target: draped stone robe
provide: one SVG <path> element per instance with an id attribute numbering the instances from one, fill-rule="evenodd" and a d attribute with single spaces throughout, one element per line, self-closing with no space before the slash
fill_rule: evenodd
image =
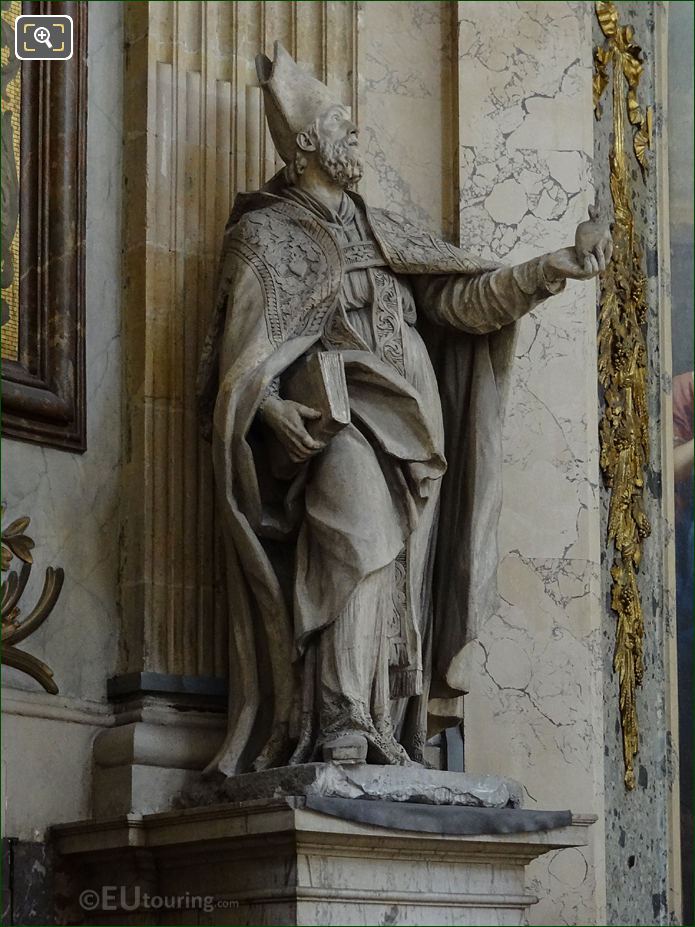
<path id="1" fill-rule="evenodd" d="M 345 732 L 358 732 L 367 737 L 370 761 L 392 763 L 422 760 L 429 698 L 460 696 L 466 682 L 450 677 L 451 662 L 495 606 L 496 525 L 501 501 L 501 394 L 510 357 L 515 321 L 561 287 L 549 287 L 536 260 L 511 269 L 485 264 L 391 214 L 366 208 L 358 197 L 345 195 L 337 216 L 309 196 L 276 180 L 261 192 L 238 200 L 226 231 L 217 304 L 202 363 L 199 387 L 203 417 L 213 407 L 213 460 L 224 529 L 230 618 L 230 713 L 228 737 L 212 766 L 228 775 L 254 768 L 320 759 L 321 744 Z M 298 359 L 316 349 L 343 353 L 352 420 L 318 455 L 279 478 L 276 449 L 256 412 L 268 391 L 282 392 L 283 373 Z"/>

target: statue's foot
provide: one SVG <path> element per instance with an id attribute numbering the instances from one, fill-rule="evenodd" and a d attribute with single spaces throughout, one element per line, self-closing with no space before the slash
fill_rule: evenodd
<path id="1" fill-rule="evenodd" d="M 356 732 L 347 732 L 339 736 L 331 739 L 323 743 L 322 752 L 324 761 L 347 765 L 363 764 L 367 761 L 368 749 L 368 743 L 367 738 L 364 734 Z"/>
<path id="2" fill-rule="evenodd" d="M 369 731 L 344 731 L 338 735 L 327 740 L 322 744 L 321 751 L 323 760 L 341 765 L 354 765 L 368 763 L 383 765 L 405 765 L 409 760 L 405 751 L 396 744 L 392 745 L 379 736 L 375 729 Z"/>
<path id="3" fill-rule="evenodd" d="M 364 706 L 353 704 L 349 717 L 344 716 L 326 728 L 320 734 L 313 753 L 315 759 L 321 757 L 328 762 L 362 763 L 366 762 L 383 765 L 421 765 L 412 760 L 405 748 L 396 740 L 389 717 L 372 718 Z"/>

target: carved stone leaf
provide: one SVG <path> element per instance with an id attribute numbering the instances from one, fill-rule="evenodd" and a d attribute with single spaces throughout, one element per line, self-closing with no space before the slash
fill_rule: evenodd
<path id="1" fill-rule="evenodd" d="M 34 542 L 24 532 L 30 523 L 30 517 L 24 516 L 15 520 L 8 526 L 2 530 L 2 571 L 9 569 L 13 555 L 27 563 L 32 563 L 32 556 L 30 552 L 34 546 Z"/>
<path id="2" fill-rule="evenodd" d="M 30 523 L 30 518 L 25 516 L 17 519 L 6 528 L 2 532 L 4 540 L 23 534 Z"/>
<path id="3" fill-rule="evenodd" d="M 31 551 L 34 547 L 34 543 L 32 539 L 25 535 L 20 535 L 5 540 L 5 544 L 9 547 L 14 555 L 26 563 L 33 563 Z"/>

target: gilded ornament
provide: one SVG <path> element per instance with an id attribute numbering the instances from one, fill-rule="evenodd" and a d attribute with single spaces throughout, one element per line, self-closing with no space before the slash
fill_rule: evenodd
<path id="1" fill-rule="evenodd" d="M 633 26 L 620 27 L 617 7 L 611 2 L 596 2 L 596 15 L 607 42 L 595 50 L 594 107 L 597 120 L 602 116 L 601 98 L 612 78 L 613 144 L 610 154 L 610 187 L 615 214 L 613 259 L 602 278 L 598 334 L 598 377 L 604 392 L 604 410 L 600 428 L 600 464 L 606 486 L 610 489 L 607 541 L 613 544 L 611 606 L 617 617 L 613 667 L 619 678 L 619 700 L 626 788 L 635 788 L 633 761 L 639 746 L 636 688 L 642 684 L 644 672 L 643 648 L 644 622 L 637 576 L 642 556 L 642 544 L 651 531 L 644 509 L 645 474 L 649 459 L 648 410 L 647 406 L 646 285 L 642 252 L 637 238 L 632 207 L 628 156 L 625 145 L 626 123 L 634 128 L 633 151 L 644 176 L 648 171 L 647 152 L 651 145 L 652 110 L 641 111 L 636 94 L 643 69 L 641 50 L 634 42 Z"/>

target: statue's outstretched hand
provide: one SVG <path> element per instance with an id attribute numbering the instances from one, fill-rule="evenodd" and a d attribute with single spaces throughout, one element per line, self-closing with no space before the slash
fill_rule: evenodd
<path id="1" fill-rule="evenodd" d="M 575 246 L 560 249 L 542 257 L 542 267 L 545 278 L 552 282 L 567 279 L 591 279 L 604 270 L 612 258 L 613 244 L 609 224 L 599 218 L 598 208 L 590 205 L 589 210 L 590 219 L 580 224 L 577 228 L 575 236 Z"/>
<path id="2" fill-rule="evenodd" d="M 305 426 L 305 420 L 318 420 L 321 416 L 320 412 L 295 401 L 291 400 L 285 400 L 274 396 L 268 398 L 262 406 L 261 417 L 264 423 L 270 427 L 287 451 L 289 456 L 293 463 L 301 463 L 324 449 L 325 443 L 312 438 Z"/>

